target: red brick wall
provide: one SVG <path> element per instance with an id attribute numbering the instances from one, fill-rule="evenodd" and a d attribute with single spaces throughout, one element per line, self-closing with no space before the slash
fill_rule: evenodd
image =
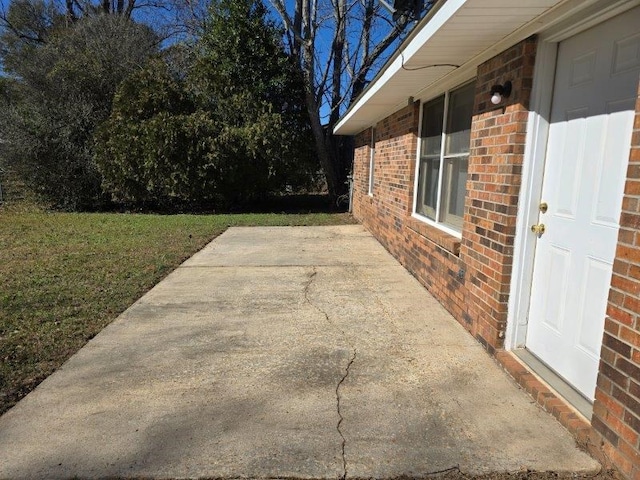
<path id="1" fill-rule="evenodd" d="M 603 449 L 608 458 L 629 478 L 640 479 L 640 195 L 640 89 L 639 85 L 633 136 L 620 224 L 620 229 L 606 319 L 600 366 L 592 426 L 602 435 Z"/>
<path id="2" fill-rule="evenodd" d="M 458 280 L 457 274 L 461 266 L 457 253 L 460 241 L 411 217 L 413 206 L 413 196 L 420 106 L 415 102 L 378 123 L 376 127 L 376 141 L 373 196 L 368 195 L 369 164 L 370 154 L 370 128 L 357 136 L 354 163 L 355 178 L 353 212 L 355 217 L 424 285 L 458 318 L 462 318 L 464 299 L 463 281 Z"/>
<path id="3" fill-rule="evenodd" d="M 512 268 L 518 197 L 520 188 L 525 139 L 536 49 L 536 38 L 531 38 L 516 45 L 478 67 L 475 114 L 472 126 L 470 156 L 464 228 L 460 256 L 467 268 L 468 282 L 467 309 L 465 319 L 475 337 L 491 350 L 502 347 L 507 318 L 507 306 Z M 506 81 L 512 81 L 512 94 L 498 108 L 490 103 L 489 94 L 492 85 L 502 84 Z"/>
<path id="4" fill-rule="evenodd" d="M 369 171 L 370 147 L 371 129 L 367 129 L 356 136 L 354 140 L 354 160 L 353 193 L 354 209 L 357 202 L 362 195 L 367 195 L 369 186 Z"/>
<path id="5" fill-rule="evenodd" d="M 468 192 L 462 241 L 412 217 L 413 195 L 420 107 L 417 103 L 403 109 L 388 117 L 377 125 L 373 197 L 368 196 L 370 129 L 357 136 L 355 160 L 354 214 L 403 265 L 491 352 L 502 346 L 513 252 L 516 212 L 524 147 L 524 141 L 535 54 L 535 42 L 533 38 L 518 44 L 479 67 L 477 81 L 469 165 Z M 488 101 L 491 84 L 513 81 L 513 94 L 497 108 Z"/>

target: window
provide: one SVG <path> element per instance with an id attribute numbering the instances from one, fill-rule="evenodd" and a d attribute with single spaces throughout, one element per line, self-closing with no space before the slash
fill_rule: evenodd
<path id="1" fill-rule="evenodd" d="M 369 181 L 368 194 L 372 196 L 374 187 L 374 179 L 375 145 L 375 139 L 376 131 L 375 127 L 371 128 L 370 150 L 369 173 Z"/>
<path id="2" fill-rule="evenodd" d="M 451 228 L 459 233 L 462 229 L 470 142 L 470 135 L 473 106 L 475 81 L 445 94 L 426 103 L 423 108 L 420 154 L 418 168 L 418 180 L 416 194 L 416 213 L 433 221 Z"/>

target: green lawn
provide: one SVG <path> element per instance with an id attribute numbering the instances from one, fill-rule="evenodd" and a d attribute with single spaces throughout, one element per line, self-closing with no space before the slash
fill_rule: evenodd
<path id="1" fill-rule="evenodd" d="M 137 299 L 182 262 L 231 225 L 322 225 L 352 223 L 351 217 L 344 214 L 306 214 L 178 215 L 174 216 L 115 214 L 23 213 L 0 210 L 0 413 L 6 411 Z"/>

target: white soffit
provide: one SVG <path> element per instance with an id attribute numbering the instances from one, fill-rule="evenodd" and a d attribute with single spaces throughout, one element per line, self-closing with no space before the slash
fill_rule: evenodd
<path id="1" fill-rule="evenodd" d="M 565 0 L 440 0 L 444 2 L 411 40 L 401 47 L 400 52 L 349 109 L 335 127 L 334 132 L 339 135 L 352 135 L 360 132 L 407 104 L 408 97 L 416 96 L 419 92 L 457 69 L 451 66 L 420 68 L 435 64 L 450 64 L 462 66 L 530 23 Z M 535 32 L 527 32 L 527 37 Z"/>

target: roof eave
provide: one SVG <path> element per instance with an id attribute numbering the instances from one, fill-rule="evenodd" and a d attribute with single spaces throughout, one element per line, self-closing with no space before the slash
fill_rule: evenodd
<path id="1" fill-rule="evenodd" d="M 437 86 L 443 79 L 456 77 L 466 72 L 473 76 L 473 68 L 499 53 L 498 48 L 505 48 L 539 31 L 547 21 L 541 21 L 541 17 L 549 18 L 549 13 L 569 4 L 576 4 L 575 0 L 529 0 L 526 5 L 514 4 L 509 0 L 443 0 L 437 4 L 402 43 L 367 88 L 351 105 L 335 126 L 334 133 L 338 135 L 352 135 L 358 133 L 406 105 L 407 98 L 413 97 L 420 98 L 430 86 Z M 448 67 L 432 66 L 444 63 L 453 64 Z"/>

